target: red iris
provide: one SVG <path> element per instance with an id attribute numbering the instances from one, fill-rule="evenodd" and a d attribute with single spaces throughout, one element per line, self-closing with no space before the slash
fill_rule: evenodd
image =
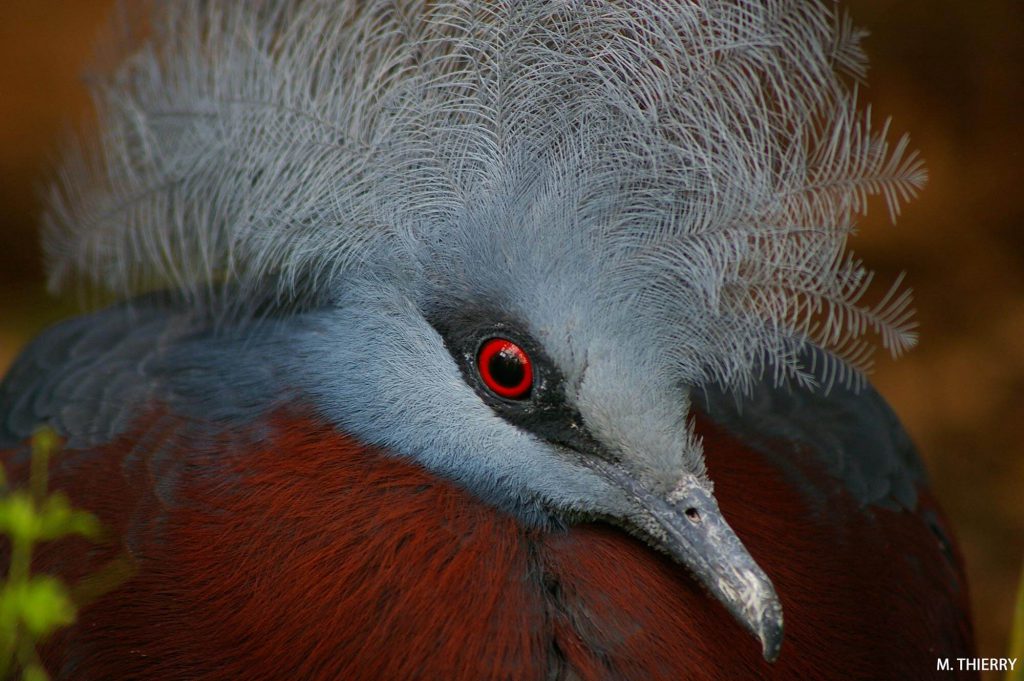
<path id="1" fill-rule="evenodd" d="M 518 345 L 506 339 L 500 338 L 493 338 L 484 342 L 479 352 L 477 360 L 478 370 L 485 385 L 495 394 L 508 399 L 518 400 L 527 397 L 532 386 L 533 378 L 532 364 L 526 352 Z"/>

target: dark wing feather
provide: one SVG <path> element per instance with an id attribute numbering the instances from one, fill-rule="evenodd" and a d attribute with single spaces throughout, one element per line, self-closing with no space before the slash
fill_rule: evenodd
<path id="1" fill-rule="evenodd" d="M 793 383 L 775 384 L 773 380 L 766 379 L 755 385 L 749 396 L 740 398 L 713 387 L 693 395 L 698 407 L 711 418 L 751 444 L 787 441 L 802 444 L 825 470 L 844 485 L 848 493 L 862 504 L 889 508 L 914 510 L 917 502 L 917 488 L 926 482 L 926 476 L 913 444 L 889 405 L 869 384 L 858 389 L 838 384 L 826 391 L 810 389 Z M 813 494 L 816 490 L 810 485 L 806 490 Z"/>
<path id="2" fill-rule="evenodd" d="M 184 419 L 221 427 L 254 420 L 287 398 L 288 390 L 266 355 L 279 351 L 284 340 L 276 326 L 214 330 L 206 320 L 196 320 L 155 297 L 141 299 L 92 314 L 65 321 L 42 333 L 28 346 L 0 384 L 0 450 L 18 448 L 40 425 L 49 425 L 66 438 L 69 450 L 99 446 L 125 432 L 142 412 L 158 405 Z"/>
<path id="3" fill-rule="evenodd" d="M 153 400 L 159 392 L 158 378 L 146 374 L 144 364 L 158 346 L 168 324 L 166 317 L 154 310 L 116 308 L 93 315 L 75 318 L 56 325 L 36 338 L 21 355 L 0 384 L 0 449 L 13 448 L 26 439 L 39 425 L 49 425 L 68 438 L 70 447 L 85 447 L 109 440 L 113 433 L 124 429 L 135 408 Z"/>

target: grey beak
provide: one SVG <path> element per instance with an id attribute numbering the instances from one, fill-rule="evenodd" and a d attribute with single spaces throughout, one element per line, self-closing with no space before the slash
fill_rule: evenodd
<path id="1" fill-rule="evenodd" d="M 654 545 L 688 568 L 693 575 L 732 615 L 737 621 L 760 641 L 764 658 L 771 662 L 777 659 L 783 639 L 783 619 L 782 608 L 771 581 L 754 560 L 724 518 L 708 484 L 688 475 L 664 498 L 654 494 L 618 465 L 605 461 L 596 461 L 593 467 L 635 502 L 637 516 L 630 519 L 633 529 Z"/>

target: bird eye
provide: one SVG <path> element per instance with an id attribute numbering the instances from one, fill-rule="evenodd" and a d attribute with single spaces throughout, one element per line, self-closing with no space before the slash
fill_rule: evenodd
<path id="1" fill-rule="evenodd" d="M 506 339 L 500 338 L 491 338 L 483 343 L 477 356 L 477 365 L 480 376 L 486 386 L 497 395 L 506 399 L 519 400 L 525 399 L 529 395 L 533 381 L 533 370 L 530 358 L 520 346 Z"/>

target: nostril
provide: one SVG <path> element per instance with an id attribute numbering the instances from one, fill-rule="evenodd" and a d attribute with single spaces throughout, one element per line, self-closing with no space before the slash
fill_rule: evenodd
<path id="1" fill-rule="evenodd" d="M 701 523 L 701 516 L 699 511 L 696 508 L 692 507 L 686 509 L 684 513 L 691 522 L 696 523 Z"/>

